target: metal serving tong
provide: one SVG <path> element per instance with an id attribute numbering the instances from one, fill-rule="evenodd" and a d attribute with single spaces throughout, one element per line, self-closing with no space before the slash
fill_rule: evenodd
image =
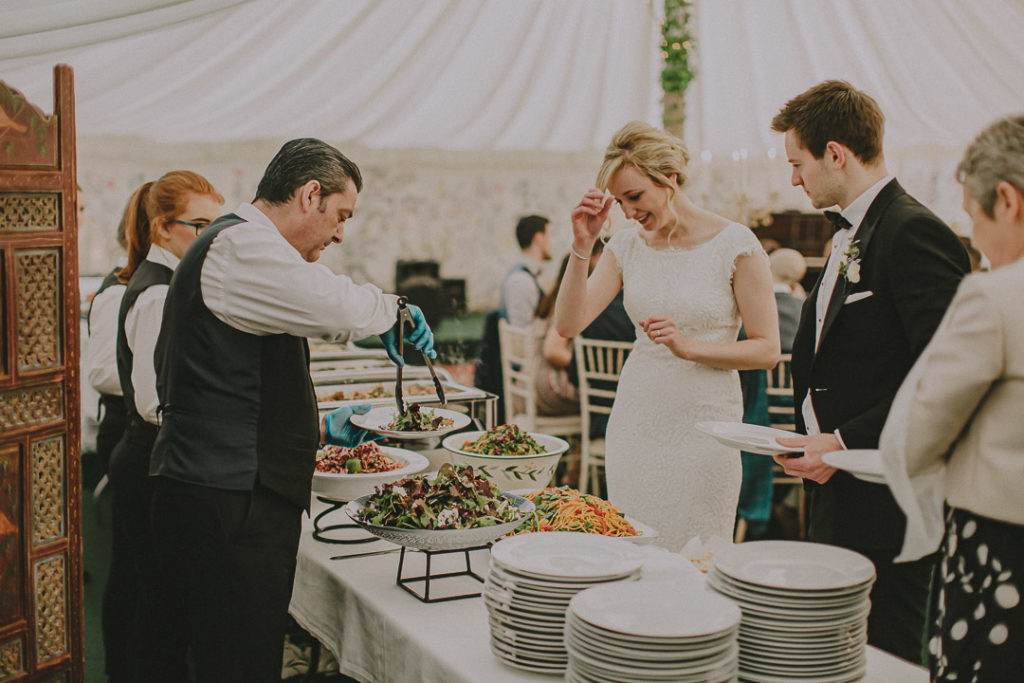
<path id="1" fill-rule="evenodd" d="M 411 328 L 415 328 L 415 322 L 412 315 L 407 306 L 407 300 L 404 296 L 400 296 L 397 301 L 398 305 L 397 320 L 398 353 L 399 357 L 404 357 L 404 327 L 407 322 Z M 403 397 L 403 366 L 399 365 L 396 371 L 396 383 L 395 396 L 399 413 L 404 416 L 407 411 Z M 426 365 L 431 375 L 436 392 L 443 407 L 447 404 L 442 384 L 437 375 L 430 358 L 426 353 L 422 353 Z"/>

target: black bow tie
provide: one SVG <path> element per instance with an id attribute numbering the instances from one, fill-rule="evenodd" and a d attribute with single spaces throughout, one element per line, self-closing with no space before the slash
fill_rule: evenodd
<path id="1" fill-rule="evenodd" d="M 852 227 L 852 225 L 840 212 L 826 210 L 824 213 L 825 218 L 831 223 L 836 231 Z"/>

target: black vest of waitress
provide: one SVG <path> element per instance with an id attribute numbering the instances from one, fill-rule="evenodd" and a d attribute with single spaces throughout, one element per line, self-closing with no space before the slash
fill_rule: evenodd
<path id="1" fill-rule="evenodd" d="M 123 402 L 127 417 L 125 432 L 128 442 L 151 445 L 156 436 L 158 427 L 142 418 L 136 409 L 135 392 L 131 379 L 134 362 L 134 355 L 128 344 L 125 328 L 127 315 L 143 292 L 154 285 L 168 285 L 172 278 L 173 270 L 164 265 L 147 260 L 143 260 L 132 274 L 121 302 L 118 319 L 116 350 L 118 373 L 123 395 Z"/>
<path id="2" fill-rule="evenodd" d="M 120 440 L 125 428 L 127 417 L 123 396 L 109 394 L 100 392 L 99 397 L 99 408 L 96 413 L 101 416 L 100 425 L 100 433 L 97 437 L 97 450 L 99 450 L 101 437 L 105 433 L 109 435 L 109 441 L 113 444 Z M 122 267 L 118 266 L 105 276 L 90 302 L 87 318 L 87 329 L 91 335 L 91 315 L 96 297 L 112 286 L 122 285 L 117 276 Z M 105 455 L 109 457 L 109 452 Z"/>
<path id="3" fill-rule="evenodd" d="M 202 232 L 184 255 L 170 284 L 156 350 L 157 389 L 162 411 L 162 424 L 151 458 L 150 474 L 210 487 L 233 490 L 251 490 L 257 482 L 304 509 L 309 505 L 312 476 L 319 439 L 319 426 L 315 395 L 309 372 L 309 354 L 306 339 L 286 334 L 264 335 L 245 333 L 221 321 L 208 309 L 201 296 L 200 274 L 211 244 L 220 232 L 245 221 L 234 214 L 221 217 Z"/>

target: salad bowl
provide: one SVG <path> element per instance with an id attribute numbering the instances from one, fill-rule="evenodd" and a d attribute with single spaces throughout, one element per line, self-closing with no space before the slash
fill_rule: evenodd
<path id="1" fill-rule="evenodd" d="M 523 455 L 496 455 L 468 452 L 463 447 L 466 442 L 474 442 L 486 433 L 483 431 L 466 431 L 450 435 L 442 440 L 442 446 L 448 453 L 449 460 L 454 464 L 472 465 L 474 470 L 486 477 L 501 491 L 506 491 L 528 487 L 545 487 L 552 479 L 560 459 L 570 446 L 563 438 L 532 432 L 528 434 L 545 451 L 539 454 Z"/>
<path id="2" fill-rule="evenodd" d="M 454 550 L 484 545 L 501 537 L 513 530 L 521 523 L 525 517 L 534 511 L 534 504 L 520 495 L 502 494 L 518 509 L 520 514 L 515 520 L 490 526 L 474 527 L 466 529 L 416 529 L 387 526 L 378 526 L 362 521 L 362 511 L 371 495 L 366 495 L 351 501 L 345 506 L 345 511 L 351 519 L 370 533 L 383 539 L 404 546 L 429 551 Z"/>
<path id="3" fill-rule="evenodd" d="M 380 449 L 385 455 L 403 464 L 401 468 L 382 472 L 341 473 L 313 472 L 312 492 L 320 497 L 342 502 L 352 501 L 360 497 L 372 493 L 376 486 L 391 482 L 423 472 L 430 464 L 428 459 L 422 455 L 410 450 L 393 447 L 381 446 Z"/>

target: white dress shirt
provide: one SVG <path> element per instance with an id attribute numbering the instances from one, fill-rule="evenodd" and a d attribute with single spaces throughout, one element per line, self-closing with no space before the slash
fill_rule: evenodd
<path id="1" fill-rule="evenodd" d="M 837 230 L 832 239 L 830 254 L 826 264 L 815 305 L 815 352 L 817 350 L 823 328 L 823 324 L 834 289 L 839 277 L 839 268 L 843 253 L 854 240 L 858 229 L 872 203 L 881 191 L 895 176 L 887 175 L 862 193 L 840 213 L 850 224 L 850 228 Z M 807 434 L 819 434 L 820 430 L 813 407 L 809 390 L 802 403 L 801 410 L 805 423 Z M 834 433 L 845 448 L 838 430 Z"/>
<path id="2" fill-rule="evenodd" d="M 160 284 L 148 287 L 136 300 L 133 306 L 127 313 L 125 321 L 125 332 L 128 345 L 133 355 L 133 365 L 131 375 L 131 385 L 135 394 L 135 407 L 140 416 L 149 423 L 158 424 L 157 413 L 159 402 L 156 389 L 156 377 L 154 355 L 157 340 L 162 323 L 163 307 L 169 286 Z M 167 267 L 174 271 L 180 260 L 169 251 L 153 243 L 147 255 L 147 260 Z"/>
<path id="3" fill-rule="evenodd" d="M 397 321 L 397 296 L 384 293 L 372 284 L 357 285 L 347 276 L 336 274 L 324 265 L 305 261 L 296 249 L 287 242 L 270 219 L 253 205 L 244 202 L 233 212 L 248 222 L 222 230 L 211 244 L 201 272 L 200 284 L 204 303 L 218 319 L 236 329 L 255 335 L 284 334 L 335 341 L 359 340 L 388 330 Z"/>
<path id="4" fill-rule="evenodd" d="M 126 290 L 126 284 L 113 284 L 93 297 L 89 317 L 89 335 L 85 348 L 83 363 L 85 375 L 89 385 L 102 394 L 121 396 L 122 392 L 117 371 L 116 352 L 116 345 L 118 318 L 121 301 Z"/>
<path id="5" fill-rule="evenodd" d="M 528 327 L 534 319 L 537 305 L 541 297 L 536 279 L 541 269 L 540 263 L 524 255 L 518 263 L 525 267 L 530 273 L 517 269 L 508 274 L 502 285 L 502 299 L 505 305 L 506 317 L 510 325 L 521 327 Z"/>

